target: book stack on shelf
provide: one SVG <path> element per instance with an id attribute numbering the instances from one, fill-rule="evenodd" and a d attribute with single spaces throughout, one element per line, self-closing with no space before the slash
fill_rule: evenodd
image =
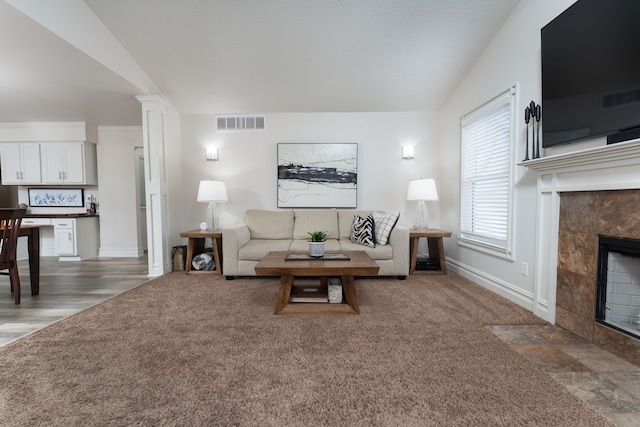
<path id="1" fill-rule="evenodd" d="M 440 270 L 440 264 L 438 260 L 433 258 L 425 258 L 419 257 L 416 261 L 416 270 Z"/>
<path id="2" fill-rule="evenodd" d="M 292 285 L 289 301 L 291 303 L 298 303 L 302 302 L 313 303 L 326 303 L 329 301 L 328 296 L 328 288 L 326 284 L 322 285 Z"/>

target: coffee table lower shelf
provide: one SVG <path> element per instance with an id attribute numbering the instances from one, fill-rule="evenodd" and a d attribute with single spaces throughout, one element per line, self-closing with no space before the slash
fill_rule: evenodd
<path id="1" fill-rule="evenodd" d="M 355 285 L 353 276 L 341 276 L 345 303 L 289 303 L 291 289 L 294 281 L 294 276 L 282 276 L 275 309 L 274 314 L 279 315 L 283 315 L 290 314 L 294 315 L 307 314 L 359 314 L 359 305 L 355 289 Z"/>
<path id="2" fill-rule="evenodd" d="M 379 266 L 363 251 L 350 251 L 344 252 L 349 255 L 349 260 L 335 260 L 325 259 L 290 261 L 285 259 L 290 252 L 274 251 L 265 255 L 254 268 L 257 275 L 264 276 L 281 276 L 280 284 L 274 312 L 276 315 L 287 314 L 359 314 L 359 304 L 355 288 L 354 277 L 359 276 L 376 276 L 379 271 Z M 295 277 L 317 277 L 321 278 L 340 277 L 342 282 L 345 304 L 325 303 L 289 303 L 292 285 Z"/>

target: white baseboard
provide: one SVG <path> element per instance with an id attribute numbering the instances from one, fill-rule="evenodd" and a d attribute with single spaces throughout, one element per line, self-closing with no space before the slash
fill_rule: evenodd
<path id="1" fill-rule="evenodd" d="M 60 256 L 58 260 L 58 261 L 63 262 L 73 262 L 81 261 L 84 259 L 78 256 Z"/>
<path id="2" fill-rule="evenodd" d="M 140 257 L 144 255 L 144 250 L 141 248 L 100 248 L 98 256 L 101 257 L 108 257 L 112 258 L 125 257 Z"/>
<path id="3" fill-rule="evenodd" d="M 447 267 L 453 271 L 489 290 L 517 304 L 539 316 L 545 318 L 540 315 L 539 309 L 534 312 L 534 301 L 533 294 L 518 288 L 511 284 L 460 262 L 456 260 L 447 259 Z"/>
<path id="4" fill-rule="evenodd" d="M 548 306 L 548 301 L 538 300 L 536 304 L 536 307 L 534 312 L 537 316 L 542 318 L 552 323 L 553 324 L 555 324 L 555 319 L 551 321 Z"/>

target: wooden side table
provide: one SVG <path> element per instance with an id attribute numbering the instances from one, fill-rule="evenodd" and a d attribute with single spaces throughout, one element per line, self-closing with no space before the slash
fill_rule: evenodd
<path id="1" fill-rule="evenodd" d="M 222 230 L 211 229 L 203 230 L 198 229 L 180 233 L 180 236 L 184 238 L 188 238 L 185 271 L 186 274 L 209 274 L 222 275 Z M 207 238 L 211 237 L 215 264 L 215 270 L 192 270 L 192 260 L 195 255 L 203 253 L 205 249 L 205 243 Z"/>
<path id="2" fill-rule="evenodd" d="M 447 274 L 443 242 L 443 237 L 450 237 L 452 233 L 447 231 L 436 229 L 415 229 L 410 231 L 410 274 L 420 274 L 431 275 L 440 274 L 444 275 Z M 429 253 L 429 260 L 440 267 L 439 269 L 421 270 L 416 269 L 419 242 L 420 237 L 427 238 L 428 249 Z"/>

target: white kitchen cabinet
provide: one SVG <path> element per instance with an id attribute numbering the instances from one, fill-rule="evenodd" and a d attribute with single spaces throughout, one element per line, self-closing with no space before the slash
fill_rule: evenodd
<path id="1" fill-rule="evenodd" d="M 56 254 L 62 256 L 75 256 L 77 253 L 77 242 L 75 234 L 75 219 L 67 219 L 63 220 L 55 219 L 53 221 L 54 228 L 55 250 Z"/>
<path id="2" fill-rule="evenodd" d="M 99 245 L 99 225 L 97 217 L 84 217 L 82 218 L 54 218 L 51 220 L 54 230 L 55 254 L 59 256 L 59 261 L 79 261 L 84 259 L 97 257 Z"/>
<path id="3" fill-rule="evenodd" d="M 40 143 L 41 150 L 42 180 L 44 184 L 72 184 L 97 185 L 97 163 L 96 148 L 95 144 L 83 142 L 64 142 L 62 143 Z"/>
<path id="4" fill-rule="evenodd" d="M 39 184 L 42 183 L 41 175 L 40 146 L 38 143 L 2 143 L 0 146 L 0 169 L 2 184 L 7 185 Z"/>

